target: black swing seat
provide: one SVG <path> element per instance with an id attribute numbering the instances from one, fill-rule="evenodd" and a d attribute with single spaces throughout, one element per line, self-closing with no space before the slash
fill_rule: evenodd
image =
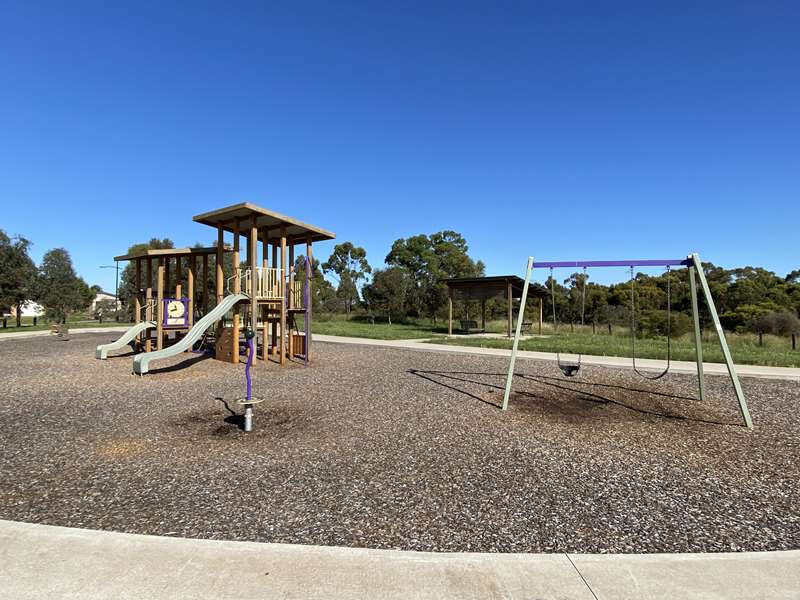
<path id="1" fill-rule="evenodd" d="M 580 369 L 580 365 L 569 364 L 571 365 L 558 365 L 565 377 L 571 377 L 577 374 Z"/>

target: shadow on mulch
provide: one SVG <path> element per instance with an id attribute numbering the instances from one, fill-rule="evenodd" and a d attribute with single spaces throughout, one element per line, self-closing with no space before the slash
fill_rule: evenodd
<path id="1" fill-rule="evenodd" d="M 175 364 L 155 369 L 149 370 L 149 374 L 153 375 L 177 372 L 189 368 L 198 363 L 213 357 L 209 354 L 199 354 Z"/>
<path id="2" fill-rule="evenodd" d="M 556 399 L 526 391 L 515 391 L 512 397 L 523 402 L 520 406 L 528 408 L 531 403 L 524 400 L 537 400 L 538 408 L 549 408 L 564 416 L 595 415 L 597 406 L 614 405 L 641 415 L 708 424 L 737 426 L 739 422 L 717 420 L 639 406 L 601 393 L 584 389 L 577 389 L 571 386 L 587 386 L 625 393 L 641 395 L 636 400 L 645 401 L 641 396 L 649 396 L 658 401 L 669 400 L 673 401 L 699 403 L 697 398 L 665 393 L 636 387 L 605 383 L 573 380 L 567 381 L 554 377 L 538 375 L 515 374 L 518 378 L 535 383 L 550 389 L 569 393 L 569 397 Z M 466 371 L 429 371 L 410 369 L 409 373 L 426 380 L 489 405 L 498 407 L 502 405 L 503 386 L 473 378 L 477 376 L 495 378 L 500 377 L 505 378 L 505 373 L 474 372 Z M 490 388 L 487 392 L 480 395 L 454 382 Z M 565 406 L 564 399 L 571 401 L 580 401 L 583 408 Z"/>

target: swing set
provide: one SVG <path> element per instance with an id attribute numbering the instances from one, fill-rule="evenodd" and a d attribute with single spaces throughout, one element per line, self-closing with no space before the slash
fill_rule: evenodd
<path id="1" fill-rule="evenodd" d="M 630 271 L 630 330 L 632 365 L 634 372 L 644 378 L 657 381 L 669 373 L 671 366 L 671 337 L 672 274 L 674 268 L 687 267 L 694 328 L 695 353 L 697 368 L 699 395 L 701 401 L 705 400 L 705 385 L 703 367 L 702 342 L 698 306 L 698 279 L 715 327 L 726 365 L 735 393 L 744 425 L 748 428 L 753 428 L 752 421 L 736 370 L 698 254 L 693 253 L 685 259 L 663 260 L 581 261 L 534 262 L 533 257 L 529 257 L 516 326 L 503 400 L 502 409 L 506 410 L 509 402 L 523 318 L 523 314 L 533 269 L 538 268 L 549 268 L 553 311 L 553 322 L 554 334 L 558 331 L 554 269 L 561 268 L 583 268 L 581 287 L 581 324 L 584 324 L 586 296 L 587 269 L 599 267 L 628 267 Z M 666 365 L 663 370 L 651 375 L 639 370 L 636 361 L 636 322 L 635 267 L 665 267 L 667 275 Z M 580 372 L 582 355 L 577 353 L 577 361 L 562 360 L 561 352 L 556 351 L 557 366 L 565 377 L 574 377 Z"/>

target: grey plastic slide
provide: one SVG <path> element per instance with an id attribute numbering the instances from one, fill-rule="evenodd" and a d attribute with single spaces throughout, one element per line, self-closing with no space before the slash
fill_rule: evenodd
<path id="1" fill-rule="evenodd" d="M 239 302 L 250 298 L 243 294 L 232 294 L 225 297 L 218 305 L 195 324 L 182 339 L 170 347 L 160 350 L 136 355 L 133 360 L 133 369 L 134 373 L 142 375 L 148 372 L 150 362 L 179 354 L 190 349 L 211 325 L 222 318 Z"/>
<path id="2" fill-rule="evenodd" d="M 96 359 L 105 360 L 109 351 L 121 349 L 129 344 L 136 336 L 150 328 L 155 328 L 157 324 L 153 321 L 143 321 L 134 325 L 124 332 L 120 338 L 110 343 L 96 346 Z"/>

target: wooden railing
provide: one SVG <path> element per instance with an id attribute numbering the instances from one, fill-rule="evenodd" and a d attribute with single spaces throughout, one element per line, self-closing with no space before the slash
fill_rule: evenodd
<path id="1" fill-rule="evenodd" d="M 297 280 L 292 283 L 290 308 L 301 309 L 305 308 L 304 287 L 304 281 L 300 280 Z"/>
<path id="2" fill-rule="evenodd" d="M 261 267 L 256 269 L 257 287 L 255 296 L 257 300 L 280 300 L 284 298 L 284 293 L 283 270 L 274 268 L 265 268 Z M 245 269 L 241 271 L 241 288 L 246 295 L 253 297 L 252 288 L 251 269 Z"/>

